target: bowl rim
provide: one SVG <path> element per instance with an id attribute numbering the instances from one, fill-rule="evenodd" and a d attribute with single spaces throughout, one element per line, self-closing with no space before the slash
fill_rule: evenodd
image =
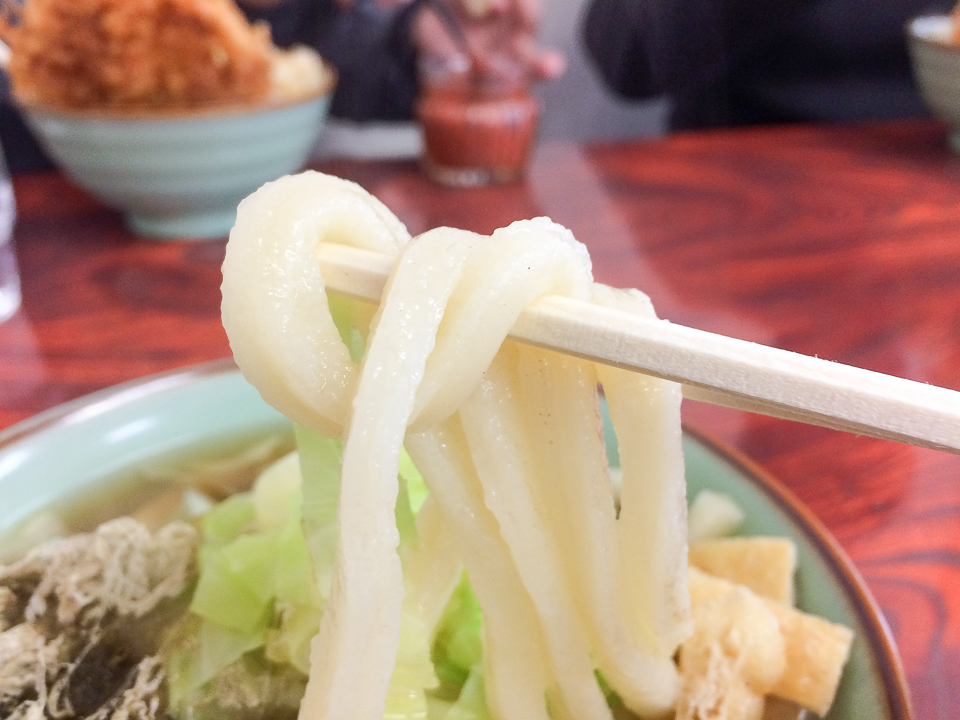
<path id="1" fill-rule="evenodd" d="M 136 378 L 83 395 L 50 408 L 0 431 L 0 451 L 32 435 L 58 426 L 72 423 L 78 414 L 86 416 L 108 410 L 115 406 L 130 403 L 171 388 L 190 384 L 200 378 L 219 375 L 240 370 L 231 356 L 183 367 L 177 368 Z"/>
<path id="2" fill-rule="evenodd" d="M 339 81 L 339 74 L 334 66 L 325 60 L 321 60 L 325 73 L 325 80 L 318 88 L 303 96 L 289 99 L 272 99 L 256 104 L 230 103 L 214 104 L 185 108 L 153 108 L 142 106 L 107 108 L 77 108 L 49 105 L 21 98 L 14 92 L 12 96 L 17 108 L 30 115 L 53 117 L 68 120 L 78 120 L 132 122 L 185 121 L 263 115 L 310 105 L 322 100 L 333 93 Z"/>

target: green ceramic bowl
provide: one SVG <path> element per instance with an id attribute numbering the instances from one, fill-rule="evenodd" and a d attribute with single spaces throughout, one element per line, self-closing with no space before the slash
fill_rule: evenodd
<path id="1" fill-rule="evenodd" d="M 934 115 L 951 125 L 950 144 L 955 151 L 960 152 L 960 44 L 952 39 L 953 22 L 949 16 L 926 16 L 913 19 L 907 26 L 907 39 L 914 77 L 922 97 Z"/>
<path id="2" fill-rule="evenodd" d="M 290 442 L 290 423 L 266 404 L 229 361 L 220 361 L 180 371 L 154 376 L 103 391 L 53 409 L 0 434 L 0 534 L 45 507 L 65 503 L 76 505 L 114 483 L 147 483 L 201 461 L 215 463 L 228 459 L 255 439 L 271 438 Z M 857 637 L 829 720 L 908 720 L 910 716 L 907 687 L 893 643 L 879 611 L 857 572 L 820 523 L 777 483 L 746 460 L 689 431 L 684 438 L 688 487 L 691 496 L 704 487 L 731 495 L 747 513 L 744 533 L 789 536 L 798 544 L 797 602 L 801 608 L 852 627 Z"/>
<path id="3" fill-rule="evenodd" d="M 237 203 L 264 183 L 303 168 L 322 128 L 332 96 L 332 86 L 304 101 L 275 106 L 159 116 L 121 115 L 56 111 L 25 106 L 22 110 L 27 121 L 54 162 L 79 185 L 110 206 L 123 212 L 129 227 L 138 234 L 163 239 L 213 238 L 226 236 L 235 221 Z"/>

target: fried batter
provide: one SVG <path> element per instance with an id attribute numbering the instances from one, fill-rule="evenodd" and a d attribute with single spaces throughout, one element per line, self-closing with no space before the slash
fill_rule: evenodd
<path id="1" fill-rule="evenodd" d="M 269 95 L 274 50 L 267 25 L 250 25 L 232 0 L 27 0 L 13 18 L 2 19 L 2 33 L 12 48 L 10 74 L 15 93 L 21 102 L 61 108 L 191 108 L 208 105 L 251 104 L 265 100 Z"/>

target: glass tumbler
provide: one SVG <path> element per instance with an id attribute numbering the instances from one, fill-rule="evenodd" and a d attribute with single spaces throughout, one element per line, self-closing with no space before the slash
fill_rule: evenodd
<path id="1" fill-rule="evenodd" d="M 466 62 L 443 62 L 428 58 L 420 63 L 421 93 L 416 106 L 416 113 L 424 134 L 424 152 L 422 164 L 427 175 L 443 185 L 461 187 L 477 186 L 515 181 L 524 174 L 534 142 L 540 109 L 538 101 L 529 92 L 529 79 L 520 67 L 481 72 Z"/>
<path id="2" fill-rule="evenodd" d="M 6 163 L 0 150 L 0 322 L 5 321 L 15 314 L 20 305 L 21 299 L 20 281 L 13 241 L 13 230 L 15 218 L 15 204 L 12 183 Z"/>

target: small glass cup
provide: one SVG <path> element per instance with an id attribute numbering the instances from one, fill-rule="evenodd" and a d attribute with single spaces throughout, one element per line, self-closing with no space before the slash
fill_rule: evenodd
<path id="1" fill-rule="evenodd" d="M 448 60 L 426 59 L 420 63 L 421 90 L 415 109 L 424 134 L 423 168 L 428 176 L 444 186 L 470 187 L 509 182 L 519 179 L 525 171 L 534 142 L 540 111 L 539 103 L 530 93 L 528 75 L 519 67 L 479 71 L 463 56 Z"/>
<path id="2" fill-rule="evenodd" d="M 5 160 L 0 149 L 0 322 L 5 321 L 15 314 L 21 303 L 20 280 L 13 243 L 13 230 L 15 219 L 15 203 L 12 184 Z"/>

